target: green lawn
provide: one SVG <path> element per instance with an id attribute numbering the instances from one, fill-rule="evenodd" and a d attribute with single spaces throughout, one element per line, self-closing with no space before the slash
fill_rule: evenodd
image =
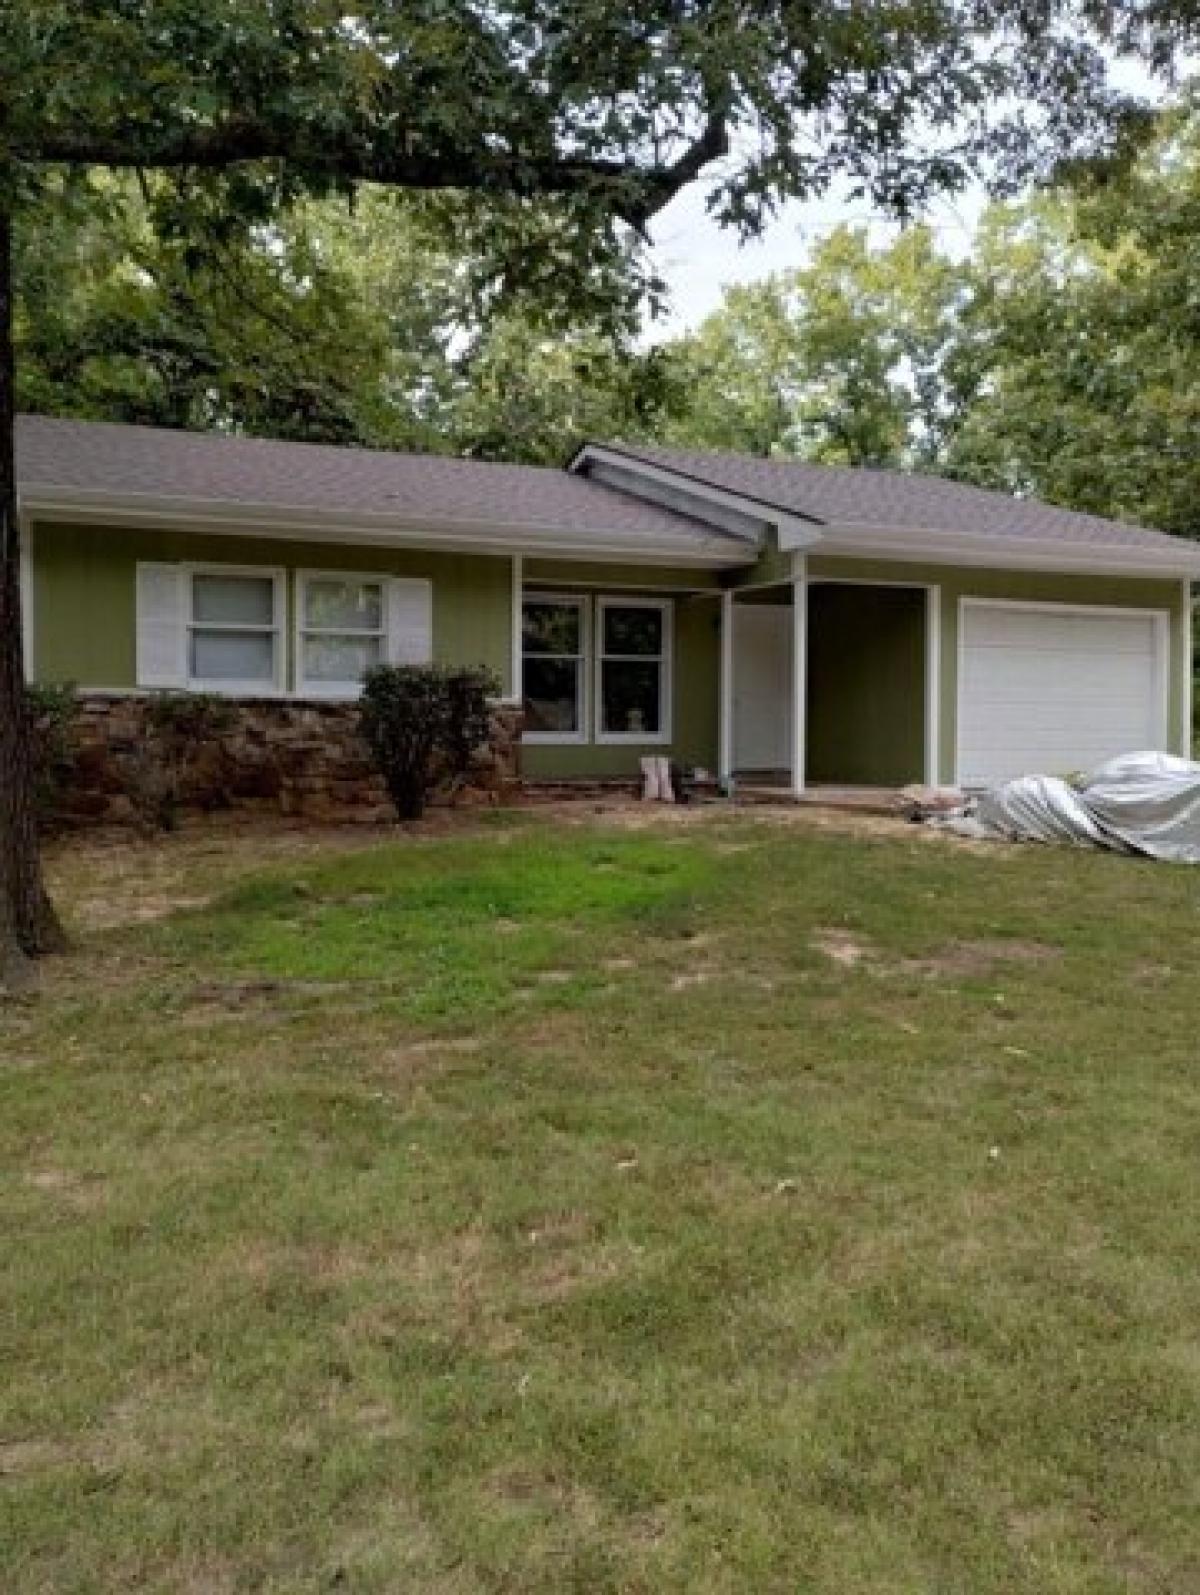
<path id="1" fill-rule="evenodd" d="M 53 866 L 79 940 L 37 996 L 0 1012 L 0 1589 L 11 1591 L 823 1592 L 1179 1592 L 1200 1589 L 1200 874 L 1106 856 L 956 845 L 902 829 L 857 836 L 807 820 L 699 817 L 641 827 L 516 812 L 397 841 L 204 832 L 151 845 L 64 848 Z"/>

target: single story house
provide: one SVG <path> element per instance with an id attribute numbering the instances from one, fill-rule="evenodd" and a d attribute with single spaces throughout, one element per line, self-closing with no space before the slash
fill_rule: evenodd
<path id="1" fill-rule="evenodd" d="M 799 792 L 809 784 L 985 783 L 1031 769 L 1064 772 L 1131 748 L 1191 750 L 1192 579 L 1200 574 L 1200 546 L 1165 534 L 929 477 L 637 445 L 588 443 L 563 470 L 25 416 L 17 431 L 28 675 L 39 682 L 72 681 L 83 691 L 120 695 L 169 688 L 324 702 L 354 698 L 363 668 L 379 660 L 488 664 L 523 711 L 522 771 L 536 780 L 635 774 L 642 755 L 661 754 L 720 773 L 770 772 Z"/>

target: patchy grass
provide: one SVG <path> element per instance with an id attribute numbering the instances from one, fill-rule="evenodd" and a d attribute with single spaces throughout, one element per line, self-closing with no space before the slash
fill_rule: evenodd
<path id="1" fill-rule="evenodd" d="M 17 1591 L 474 1591 L 1171 1592 L 1200 1588 L 1200 1076 L 1197 1071 L 1196 875 L 1085 853 L 968 849 L 885 827 L 866 836 L 764 818 L 614 826 L 516 814 L 480 820 L 460 835 L 286 841 L 233 832 L 60 853 L 55 872 L 80 938 L 38 997 L 0 1010 L 0 1364 L 0 1587 Z"/>

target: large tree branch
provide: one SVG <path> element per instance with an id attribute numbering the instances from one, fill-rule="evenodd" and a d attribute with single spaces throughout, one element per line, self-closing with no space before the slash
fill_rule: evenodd
<path id="1" fill-rule="evenodd" d="M 633 226 L 641 227 L 709 164 L 729 150 L 726 116 L 712 114 L 696 137 L 673 162 L 648 166 L 633 160 L 547 155 L 528 156 L 485 148 L 441 151 L 407 147 L 402 134 L 385 142 L 374 134 L 355 139 L 342 130 L 326 135 L 309 124 L 277 125 L 251 117 L 233 116 L 211 126 L 154 128 L 132 126 L 118 130 L 77 128 L 47 129 L 25 144 L 16 139 L 7 153 L 24 164 L 53 164 L 131 169 L 222 169 L 244 164 L 279 161 L 312 175 L 418 190 L 473 189 L 528 198 L 612 189 L 614 211 Z"/>

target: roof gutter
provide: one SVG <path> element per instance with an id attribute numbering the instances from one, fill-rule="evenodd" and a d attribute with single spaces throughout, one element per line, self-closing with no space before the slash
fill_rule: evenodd
<path id="1" fill-rule="evenodd" d="M 117 494 L 101 490 L 70 490 L 34 484 L 20 491 L 21 514 L 37 521 L 58 518 L 95 525 L 168 527 L 172 529 L 281 539 L 315 537 L 323 541 L 373 547 L 418 546 L 497 555 L 534 554 L 584 561 L 615 557 L 627 562 L 705 568 L 733 568 L 754 562 L 755 550 L 720 535 L 688 541 L 657 540 L 640 532 L 608 527 L 576 537 L 553 525 L 358 512 L 350 515 L 270 504 L 233 503 L 144 494 Z"/>
<path id="2" fill-rule="evenodd" d="M 825 527 L 819 551 L 823 555 L 1003 569 L 1014 569 L 1169 578 L 1200 577 L 1200 545 L 1173 538 L 1178 547 L 1161 547 L 1156 541 L 1144 546 L 1095 543 L 1089 546 L 1058 539 L 1040 538 L 1006 539 L 976 534 L 923 531 L 911 528 L 841 523 Z M 781 547 L 788 547 L 781 535 Z"/>

